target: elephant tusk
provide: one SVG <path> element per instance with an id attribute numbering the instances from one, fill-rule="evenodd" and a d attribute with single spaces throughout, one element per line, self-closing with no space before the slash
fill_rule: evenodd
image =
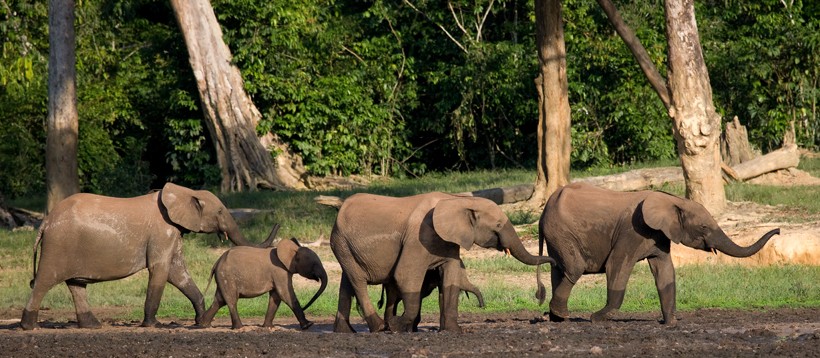
<path id="1" fill-rule="evenodd" d="M 711 248 L 711 252 L 712 250 L 713 255 L 717 256 L 717 254 L 718 254 L 716 249 L 715 248 Z"/>
<path id="2" fill-rule="evenodd" d="M 229 236 L 227 231 L 223 231 L 224 237 L 220 237 L 220 241 L 223 242 L 227 240 L 230 240 Z"/>

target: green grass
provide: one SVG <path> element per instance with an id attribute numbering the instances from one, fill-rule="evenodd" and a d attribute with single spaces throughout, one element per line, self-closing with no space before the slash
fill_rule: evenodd
<path id="1" fill-rule="evenodd" d="M 416 179 L 380 180 L 361 190 L 340 190 L 320 192 L 279 192 L 263 191 L 226 195 L 222 200 L 231 208 L 273 209 L 273 213 L 260 215 L 240 224 L 248 239 L 259 242 L 266 237 L 273 223 L 281 223 L 280 237 L 296 237 L 305 243 L 329 237 L 336 210 L 313 203 L 313 197 L 321 194 L 345 197 L 361 191 L 397 196 L 410 195 L 432 191 L 461 192 L 533 182 L 534 172 L 522 170 L 432 174 Z M 689 310 L 710 307 L 753 309 L 768 307 L 820 307 L 820 266 L 778 266 L 760 267 L 687 265 L 677 268 L 678 310 Z M 475 298 L 462 295 L 460 311 L 481 313 L 529 310 L 539 313 L 547 308 L 534 301 L 535 269 L 498 254 L 480 258 L 465 258 L 469 276 L 483 291 L 487 308 L 478 308 Z M 28 285 L 32 273 L 31 248 L 36 231 L 0 232 L 0 310 L 22 309 L 30 292 Z M 726 187 L 728 200 L 749 201 L 782 207 L 782 219 L 796 221 L 817 220 L 820 210 L 820 187 L 773 187 L 744 184 L 731 184 Z M 147 272 L 143 271 L 133 276 L 119 281 L 89 285 L 89 299 L 93 309 L 114 308 L 123 314 L 114 318 L 141 320 L 147 282 Z M 219 241 L 216 235 L 192 234 L 184 237 L 184 252 L 187 265 L 200 289 L 205 289 L 211 267 L 228 244 Z M 660 311 L 654 280 L 645 263 L 639 263 L 631 277 L 622 311 Z M 603 274 L 582 277 L 569 300 L 569 309 L 576 314 L 593 312 L 604 306 L 606 294 Z M 167 285 L 158 315 L 163 318 L 172 317 L 193 318 L 193 311 L 189 301 L 173 286 Z M 338 271 L 332 271 L 328 288 L 307 312 L 310 317 L 331 317 L 335 313 L 338 291 Z M 73 311 L 73 304 L 65 284 L 51 289 L 42 305 L 53 310 Z M 267 297 L 240 300 L 239 306 L 242 317 L 263 317 L 267 306 Z M 671 162 L 588 170 L 572 173 L 575 177 L 607 174 L 641 167 L 676 165 Z M 507 213 L 516 225 L 536 222 L 539 214 L 517 211 Z M 303 303 L 313 295 L 319 285 L 305 281 L 297 284 L 297 293 Z M 13 201 L 12 205 L 37 210 L 44 201 L 40 198 L 23 198 Z M 820 159 L 803 159 L 800 168 L 820 176 Z M 423 312 L 430 314 L 438 311 L 437 296 L 433 295 L 424 302 Z M 336 260 L 326 245 L 315 249 L 326 264 Z M 680 195 L 684 192 L 682 184 L 658 188 Z M 371 286 L 370 291 L 372 302 L 378 301 L 381 287 Z M 291 311 L 282 303 L 277 316 L 292 316 Z M 538 231 L 534 225 L 525 229 L 525 236 L 533 237 Z M 213 285 L 205 295 L 207 306 L 213 300 Z M 549 273 L 544 273 L 545 284 L 549 287 Z M 223 308 L 219 316 L 227 316 L 227 309 Z"/>

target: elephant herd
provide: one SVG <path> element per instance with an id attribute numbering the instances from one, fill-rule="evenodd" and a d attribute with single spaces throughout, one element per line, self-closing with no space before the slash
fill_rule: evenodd
<path id="1" fill-rule="evenodd" d="M 622 303 L 627 282 L 635 263 L 646 258 L 656 281 L 664 323 L 675 324 L 675 277 L 670 252 L 671 241 L 696 249 L 722 252 L 733 257 L 746 257 L 758 252 L 779 229 L 772 230 L 747 248 L 734 244 L 704 207 L 692 201 L 657 191 L 615 192 L 575 182 L 558 190 L 549 198 L 539 222 L 539 255 L 527 252 L 508 217 L 491 200 L 435 192 L 406 197 L 392 197 L 361 193 L 348 197 L 340 208 L 330 238 L 330 246 L 342 270 L 334 332 L 355 332 L 349 320 L 354 296 L 370 332 L 389 331 L 404 332 L 417 330 L 422 299 L 438 289 L 441 330 L 458 331 L 458 297 L 461 291 L 473 293 L 482 307 L 485 301 L 479 289 L 470 282 L 459 251 L 477 246 L 508 252 L 524 265 L 537 265 L 537 298 L 543 303 L 547 292 L 541 280 L 541 265 L 549 262 L 552 293 L 549 308 L 550 321 L 563 321 L 568 317 L 567 300 L 574 285 L 583 274 L 606 273 L 607 305 L 590 317 L 593 322 L 609 319 Z M 65 281 L 73 298 L 79 327 L 95 328 L 101 325 L 90 310 L 86 295 L 87 284 L 124 278 L 147 268 L 149 275 L 142 326 L 155 326 L 157 310 L 166 282 L 176 287 L 192 302 L 197 326 L 208 327 L 219 308 L 228 305 L 233 328 L 243 327 L 235 306 L 238 299 L 270 293 L 264 326 L 270 326 L 281 301 L 292 309 L 302 329 L 312 326 L 303 313 L 325 289 L 329 278 L 317 254 L 292 239 L 271 245 L 279 226 L 275 226 L 268 239 L 257 245 L 245 239 L 225 205 L 212 193 L 168 183 L 159 191 L 132 198 L 117 198 L 78 193 L 60 202 L 42 222 L 34 246 L 34 278 L 31 282 L 32 294 L 23 311 L 20 327 L 27 330 L 37 327 L 38 312 L 43 297 L 54 286 Z M 182 256 L 182 236 L 187 232 L 216 233 L 236 244 L 218 259 L 210 275 L 218 284 L 212 306 L 205 311 L 204 299 L 187 269 Z M 319 289 L 307 305 L 301 307 L 291 286 L 293 273 L 322 283 Z M 367 293 L 367 285 L 382 285 L 387 297 L 384 318 L 379 316 Z M 398 316 L 397 304 L 401 301 L 405 310 Z M 543 256 L 544 243 L 549 256 Z"/>

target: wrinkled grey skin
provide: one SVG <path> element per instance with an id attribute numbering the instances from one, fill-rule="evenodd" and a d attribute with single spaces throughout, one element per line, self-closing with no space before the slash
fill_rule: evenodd
<path id="1" fill-rule="evenodd" d="M 460 331 L 457 321 L 459 288 L 457 284 L 462 268 L 459 253 L 460 248 L 470 249 L 473 245 L 500 250 L 509 248 L 513 257 L 530 266 L 554 261 L 548 257 L 534 256 L 527 252 L 509 220 L 495 203 L 484 198 L 464 197 L 441 193 L 430 193 L 400 198 L 366 194 L 356 194 L 346 199 L 339 211 L 330 239 L 330 245 L 343 271 L 340 284 L 338 308 L 334 325 L 334 332 L 354 332 L 349 320 L 353 295 L 360 304 L 370 332 L 382 331 L 387 328 L 367 295 L 367 286 L 395 282 L 405 306 L 405 312 L 388 323 L 392 331 L 411 331 L 413 323 L 419 314 L 422 285 L 427 271 L 434 268 L 441 269 L 442 301 L 442 330 Z"/>
<path id="2" fill-rule="evenodd" d="M 83 193 L 73 195 L 57 204 L 42 223 L 34 246 L 35 266 L 38 246 L 41 246 L 41 258 L 31 283 L 32 294 L 23 312 L 21 323 L 22 328 L 28 330 L 36 327 L 39 308 L 44 295 L 54 286 L 62 282 L 67 284 L 74 301 L 79 328 L 99 328 L 100 324 L 91 311 L 87 301 L 86 284 L 121 279 L 147 268 L 150 272 L 142 326 L 149 327 L 158 324 L 155 317 L 166 282 L 178 288 L 192 302 L 198 324 L 204 309 L 203 297 L 185 266 L 182 251 L 182 234 L 189 232 L 225 234 L 235 245 L 252 245 L 243 236 L 228 210 L 217 197 L 208 191 L 188 189 L 168 182 L 161 191 L 133 198 L 117 198 Z"/>
<path id="3" fill-rule="evenodd" d="M 236 305 L 239 298 L 253 298 L 269 292 L 269 303 L 263 326 L 271 328 L 280 302 L 284 301 L 292 310 L 299 322 L 301 329 L 306 329 L 314 324 L 305 318 L 304 312 L 322 293 L 327 285 L 327 274 L 317 254 L 308 248 L 300 246 L 295 240 L 281 240 L 276 248 L 235 247 L 225 252 L 215 264 L 212 270 L 211 278 L 216 277 L 217 288 L 213 303 L 203 316 L 201 326 L 209 327 L 217 311 L 223 306 L 227 305 L 230 312 L 233 330 L 243 327 Z M 305 307 L 301 307 L 293 290 L 292 279 L 294 273 L 309 279 L 321 282 L 320 288 Z"/>
<path id="4" fill-rule="evenodd" d="M 558 190 L 548 200 L 539 224 L 539 251 L 543 253 L 543 245 L 545 241 L 549 255 L 558 262 L 551 270 L 552 293 L 549 315 L 551 321 L 563 321 L 568 315 L 567 300 L 574 285 L 583 274 L 606 273 L 607 285 L 607 305 L 590 317 L 593 322 L 607 320 L 622 304 L 627 282 L 636 262 L 646 258 L 654 275 L 665 324 L 675 324 L 676 287 L 674 269 L 670 255 L 671 241 L 696 249 L 708 251 L 716 250 L 733 257 L 748 257 L 759 251 L 779 229 L 772 230 L 748 247 L 739 247 L 723 232 L 708 211 L 698 203 L 658 191 L 622 192 L 611 191 L 580 183 L 573 183 Z M 540 281 L 540 268 L 538 269 L 539 299 L 543 302 L 546 291 Z"/>
<path id="5" fill-rule="evenodd" d="M 402 300 L 397 285 L 391 281 L 390 283 L 383 285 L 383 295 L 386 291 L 384 318 L 385 322 L 391 322 L 397 314 L 398 304 Z M 441 270 L 436 269 L 432 270 L 428 270 L 425 276 L 422 287 L 421 296 L 422 300 L 430 295 L 434 289 L 438 289 L 439 294 L 443 293 Z M 483 295 L 477 286 L 476 286 L 469 281 L 462 261 L 461 266 L 461 273 L 458 281 L 456 284 L 460 290 L 473 294 L 477 297 L 479 307 L 483 308 L 485 305 Z M 445 315 L 445 309 L 442 305 L 443 300 L 439 296 L 440 316 L 442 326 Z M 419 314 L 413 323 L 412 328 L 412 332 L 418 332 L 418 327 L 421 317 Z M 378 305 L 381 307 L 381 300 Z"/>

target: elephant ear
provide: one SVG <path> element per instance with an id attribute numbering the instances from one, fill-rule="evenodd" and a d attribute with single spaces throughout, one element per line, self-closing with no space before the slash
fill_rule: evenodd
<path id="1" fill-rule="evenodd" d="M 169 218 L 172 222 L 183 227 L 188 230 L 196 232 L 200 231 L 202 216 L 202 205 L 199 200 L 195 195 L 195 191 L 172 183 L 166 183 L 161 192 L 160 200 L 165 207 Z"/>
<path id="2" fill-rule="evenodd" d="M 684 233 L 682 218 L 682 209 L 676 202 L 676 198 L 668 194 L 652 192 L 642 202 L 641 209 L 644 221 L 651 228 L 662 231 L 669 239 L 676 243 L 680 243 Z"/>
<path id="3" fill-rule="evenodd" d="M 477 220 L 475 211 L 471 209 L 468 197 L 440 200 L 433 211 L 433 225 L 436 233 L 444 240 L 459 245 L 465 249 L 469 250 L 473 244 L 474 233 Z"/>
<path id="4" fill-rule="evenodd" d="M 296 241 L 292 240 L 281 240 L 276 247 L 276 254 L 279 259 L 284 265 L 289 272 L 294 272 L 295 268 L 294 259 L 300 247 Z"/>

